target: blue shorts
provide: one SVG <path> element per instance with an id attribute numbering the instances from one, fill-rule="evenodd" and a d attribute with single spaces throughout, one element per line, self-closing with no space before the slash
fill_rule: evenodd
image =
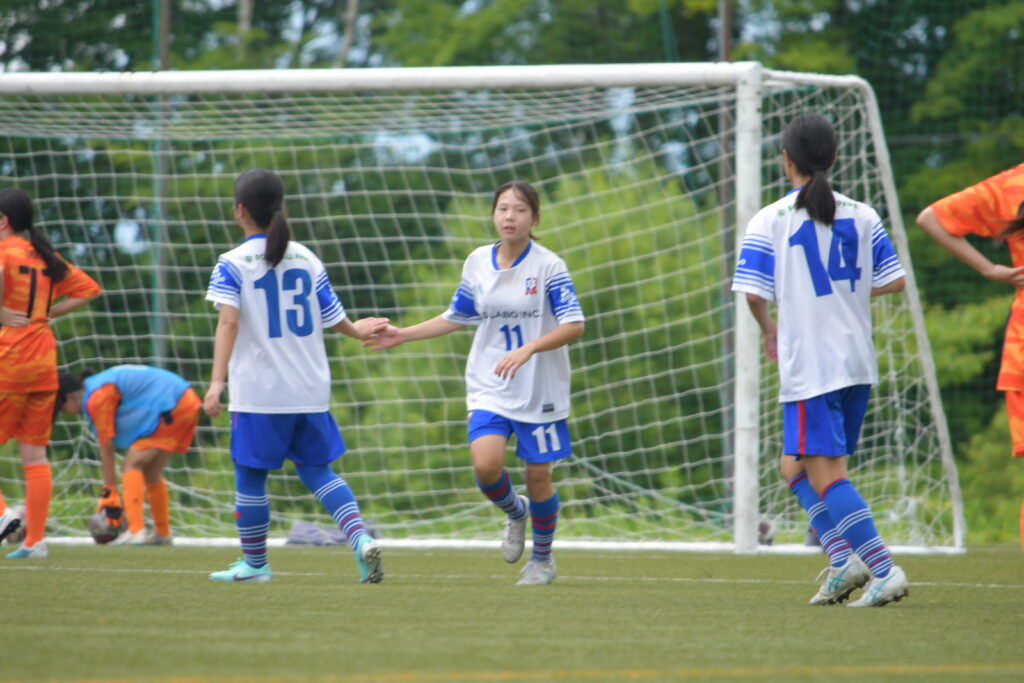
<path id="1" fill-rule="evenodd" d="M 489 411 L 476 409 L 471 412 L 468 423 L 468 439 L 470 443 L 483 435 L 496 434 L 508 438 L 515 432 L 517 443 L 515 455 L 526 462 L 541 463 L 563 459 L 571 456 L 571 442 L 566 419 L 545 423 L 530 423 L 511 420 Z"/>
<path id="2" fill-rule="evenodd" d="M 856 448 L 870 393 L 871 385 L 855 385 L 800 401 L 783 403 L 783 454 L 796 456 L 805 455 L 821 455 L 833 457 L 852 455 Z"/>
<path id="3" fill-rule="evenodd" d="M 330 413 L 274 414 L 246 413 L 235 412 L 231 414 L 231 444 L 230 448 L 232 460 L 240 464 L 257 469 L 272 470 L 281 468 L 286 458 L 303 465 L 317 465 L 330 463 L 339 458 L 346 449 L 336 422 Z"/>

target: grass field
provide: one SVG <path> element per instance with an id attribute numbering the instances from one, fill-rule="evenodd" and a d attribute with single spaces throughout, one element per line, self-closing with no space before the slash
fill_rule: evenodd
<path id="1" fill-rule="evenodd" d="M 49 560 L 1 560 L 0 681 L 63 680 L 148 680 L 189 682 L 336 681 L 340 683 L 430 683 L 444 681 L 832 681 L 927 681 L 1024 680 L 1024 559 L 1018 546 L 978 547 L 959 557 L 911 556 L 897 558 L 912 582 L 910 598 L 878 610 L 807 606 L 822 557 L 561 550 L 557 554 L 559 577 L 551 587 L 516 587 L 517 568 L 502 563 L 498 550 L 431 551 L 385 548 L 386 580 L 380 585 L 358 585 L 350 551 L 340 548 L 272 548 L 273 582 L 266 584 L 220 584 L 207 580 L 208 571 L 226 568 L 238 552 L 222 548 L 123 548 L 52 545 Z"/>

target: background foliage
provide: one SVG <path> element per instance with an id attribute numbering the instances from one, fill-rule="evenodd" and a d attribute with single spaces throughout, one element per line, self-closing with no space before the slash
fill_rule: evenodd
<path id="1" fill-rule="evenodd" d="M 770 67 L 830 73 L 857 73 L 873 83 L 881 104 L 917 277 L 928 309 L 928 326 L 961 474 L 972 538 L 1003 539 L 1014 534 L 1014 510 L 1024 485 L 1020 464 L 1010 461 L 1001 397 L 993 390 L 1002 332 L 1011 293 L 981 278 L 934 245 L 912 225 L 915 214 L 937 198 L 1024 160 L 1024 4 L 1010 0 L 741 0 L 733 3 L 729 58 L 760 60 Z M 162 66 L 178 69 L 347 66 L 355 69 L 381 66 L 708 61 L 719 56 L 718 2 L 714 0 L 629 0 L 621 3 L 580 0 L 361 0 L 350 23 L 345 0 L 293 0 L 289 2 L 252 2 L 250 28 L 239 30 L 239 4 L 230 0 L 194 0 L 172 4 L 168 25 L 156 21 L 161 3 L 111 0 L 6 0 L 0 18 L 0 70 L 146 70 L 161 62 L 158 33 L 165 29 L 168 49 Z M 111 226 L 124 215 L 147 211 L 146 188 L 141 188 L 138 207 L 82 206 L 82 243 L 112 245 Z M 189 188 L 188 196 L 226 197 L 224 188 Z M 999 244 L 978 243 L 994 260 L 1007 260 Z M 150 154 L 127 143 L 120 161 L 130 167 L 133 154 Z M 359 274 L 351 282 L 335 283 L 359 292 Z M 217 164 L 217 150 L 212 150 L 204 163 Z M 353 207 L 338 207 L 338 214 L 353 213 Z M 366 302 L 385 308 L 398 302 Z M 140 304 L 125 300 L 125 311 Z"/>

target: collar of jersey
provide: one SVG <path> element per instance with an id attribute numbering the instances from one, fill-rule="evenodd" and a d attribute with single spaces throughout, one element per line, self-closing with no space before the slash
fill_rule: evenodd
<path id="1" fill-rule="evenodd" d="M 245 241 L 250 241 L 256 239 L 266 239 L 266 234 L 264 233 L 257 233 L 245 238 Z"/>
<path id="2" fill-rule="evenodd" d="M 532 240 L 528 242 L 528 243 L 526 248 L 518 258 L 511 264 L 509 268 L 513 268 L 523 261 L 530 251 L 532 246 Z M 492 263 L 495 270 L 500 270 L 497 261 L 497 250 L 501 242 L 500 241 L 495 243 L 492 249 Z"/>
<path id="3" fill-rule="evenodd" d="M 784 196 L 788 196 L 794 193 L 796 193 L 800 191 L 803 187 L 804 186 L 799 186 L 787 192 Z"/>

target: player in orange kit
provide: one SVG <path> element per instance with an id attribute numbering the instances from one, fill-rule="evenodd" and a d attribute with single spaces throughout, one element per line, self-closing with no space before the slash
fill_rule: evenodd
<path id="1" fill-rule="evenodd" d="M 110 506 L 121 512 L 117 494 L 115 448 L 125 450 L 122 479 L 124 496 L 123 512 L 128 525 L 113 543 L 117 545 L 171 545 L 171 539 L 168 488 L 163 476 L 164 467 L 176 453 L 186 453 L 190 448 L 199 419 L 201 401 L 185 379 L 168 370 L 140 365 L 118 365 L 97 374 L 83 374 L 82 378 L 66 373 L 59 374 L 59 389 L 56 401 L 57 409 L 69 414 L 84 414 L 99 441 L 104 487 L 98 511 L 103 510 L 110 524 Z M 152 532 L 146 532 L 143 499 L 149 500 L 154 527 Z"/>
<path id="2" fill-rule="evenodd" d="M 1020 164 L 937 201 L 922 211 L 917 218 L 918 225 L 940 245 L 986 278 L 1014 287 L 1015 294 L 1006 328 L 1000 369 L 996 389 L 1004 392 L 1014 458 L 1024 458 L 1024 164 Z M 969 234 L 1005 240 L 1009 249 L 1012 266 L 994 264 L 964 238 Z M 1021 542 L 1024 549 L 1024 503 L 1021 509 Z"/>
<path id="3" fill-rule="evenodd" d="M 48 321 L 73 310 L 99 296 L 101 288 L 92 278 L 63 259 L 53 248 L 44 232 L 33 227 L 33 208 L 31 200 L 23 191 L 12 188 L 0 191 L 0 336 L 0 444 L 12 439 L 18 441 L 25 477 L 25 516 L 26 534 L 23 544 L 6 557 L 39 559 L 47 557 L 47 547 L 43 540 L 52 490 L 52 475 L 46 456 L 58 386 L 56 341 Z M 21 521 L 0 495 L 0 539 L 17 529 Z"/>

